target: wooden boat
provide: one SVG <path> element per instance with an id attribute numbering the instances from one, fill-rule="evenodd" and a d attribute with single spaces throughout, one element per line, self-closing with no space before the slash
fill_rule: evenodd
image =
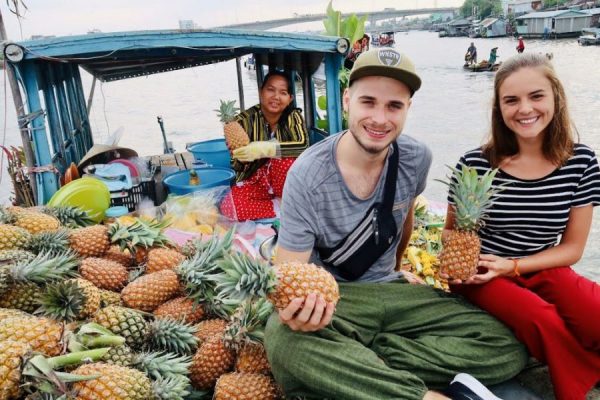
<path id="1" fill-rule="evenodd" d="M 501 62 L 497 63 L 495 63 L 492 65 L 486 62 L 480 62 L 482 63 L 474 64 L 470 64 L 466 63 L 463 65 L 463 69 L 464 69 L 471 72 L 493 72 L 497 70 L 501 64 Z"/>
<path id="2" fill-rule="evenodd" d="M 241 72 L 243 57 L 253 57 L 259 89 L 267 67 L 294 72 L 302 81 L 304 118 L 310 135 L 310 142 L 314 143 L 328 135 L 342 130 L 342 111 L 338 73 L 349 48 L 348 40 L 340 37 L 243 30 L 216 29 L 212 30 L 184 31 L 174 30 L 102 33 L 44 39 L 5 44 L 4 54 L 10 55 L 7 65 L 16 72 L 26 101 L 24 113 L 28 122 L 24 128 L 29 129 L 34 151 L 28 164 L 44 168 L 35 174 L 37 205 L 45 204 L 59 188 L 59 177 L 64 175 L 67 168 L 73 161 L 76 165 L 94 144 L 91 126 L 88 118 L 87 105 L 91 99 L 96 81 L 109 82 L 186 68 L 201 68 L 205 65 L 236 60 L 240 105 L 245 105 Z M 316 97 L 313 76 L 322 63 L 324 66 L 327 116 L 328 122 L 326 130 L 317 127 Z M 87 99 L 83 90 L 80 68 L 93 75 L 92 91 Z M 215 106 L 207 103 L 206 110 L 212 110 Z"/>

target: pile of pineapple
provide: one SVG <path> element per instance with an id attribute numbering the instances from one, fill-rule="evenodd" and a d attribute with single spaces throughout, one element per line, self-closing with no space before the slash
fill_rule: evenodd
<path id="1" fill-rule="evenodd" d="M 442 232 L 445 218 L 428 210 L 428 204 L 424 198 L 420 198 L 415 207 L 414 222 L 414 229 L 408 245 L 400 262 L 399 268 L 409 271 L 423 279 L 427 284 L 435 288 L 448 291 L 449 289 L 447 280 L 440 277 L 440 266 L 439 255 L 442 249 Z"/>
<path id="2" fill-rule="evenodd" d="M 11 207 L 0 210 L 0 400 L 25 399 L 133 400 L 154 399 L 283 399 L 282 392 L 273 379 L 263 345 L 263 332 L 266 321 L 275 308 L 283 308 L 294 298 L 317 292 L 333 303 L 339 301 L 339 290 L 334 278 L 324 270 L 311 264 L 290 264 L 273 266 L 232 249 L 233 229 L 222 235 L 214 234 L 208 240 L 196 239 L 181 246 L 173 245 L 164 234 L 165 222 L 134 219 L 125 224 L 118 221 L 109 225 L 92 225 L 85 212 L 71 207 L 49 208 L 34 210 Z"/>

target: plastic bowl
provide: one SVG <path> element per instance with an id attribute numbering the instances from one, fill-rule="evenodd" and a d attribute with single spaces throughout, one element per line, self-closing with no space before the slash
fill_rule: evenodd
<path id="1" fill-rule="evenodd" d="M 176 172 L 167 176 L 163 179 L 163 183 L 168 189 L 171 194 L 182 195 L 197 191 L 204 189 L 220 186 L 229 186 L 235 175 L 234 171 L 228 168 L 210 167 L 200 168 L 195 169 L 199 177 L 201 183 L 198 185 L 189 185 L 189 170 L 187 170 Z"/>
<path id="2" fill-rule="evenodd" d="M 230 167 L 230 152 L 226 145 L 224 138 L 220 139 L 216 139 L 195 143 L 186 147 L 193 155 L 195 160 L 204 162 L 210 166 L 228 168 Z"/>

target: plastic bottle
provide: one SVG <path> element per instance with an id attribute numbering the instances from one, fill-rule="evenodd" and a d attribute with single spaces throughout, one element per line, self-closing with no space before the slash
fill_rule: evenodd
<path id="1" fill-rule="evenodd" d="M 190 169 L 189 174 L 189 185 L 196 186 L 200 184 L 200 179 L 195 169 Z"/>

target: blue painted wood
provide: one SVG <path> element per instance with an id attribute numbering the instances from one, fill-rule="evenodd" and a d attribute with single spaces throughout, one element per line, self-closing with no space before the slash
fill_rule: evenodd
<path id="1" fill-rule="evenodd" d="M 340 83 L 337 77 L 342 64 L 342 59 L 333 55 L 325 55 L 326 92 L 327 102 L 327 113 L 329 125 L 329 131 L 331 134 L 341 132 L 343 128 L 342 123 L 341 107 L 342 103 L 340 91 Z"/>
<path id="2" fill-rule="evenodd" d="M 52 162 L 52 156 L 47 138 L 47 133 L 43 114 L 33 119 L 29 127 L 32 131 L 33 147 L 34 153 L 38 167 L 50 166 Z M 38 76 L 37 66 L 32 62 L 26 62 L 22 64 L 22 73 L 27 95 L 27 105 L 30 113 L 36 112 L 42 109 L 39 95 Z M 37 205 L 44 205 L 58 188 L 58 183 L 54 171 L 35 173 L 37 188 Z"/>
<path id="3" fill-rule="evenodd" d="M 50 136 L 52 144 L 53 163 L 62 175 L 67 167 L 67 161 L 64 154 L 64 142 L 60 121 L 60 115 L 58 109 L 57 100 L 55 94 L 55 88 L 57 84 L 56 77 L 54 73 L 54 68 L 48 64 L 42 64 L 39 69 L 41 80 L 40 84 L 45 86 L 39 86 L 43 91 L 44 101 L 48 123 L 50 131 L 60 133 Z"/>

